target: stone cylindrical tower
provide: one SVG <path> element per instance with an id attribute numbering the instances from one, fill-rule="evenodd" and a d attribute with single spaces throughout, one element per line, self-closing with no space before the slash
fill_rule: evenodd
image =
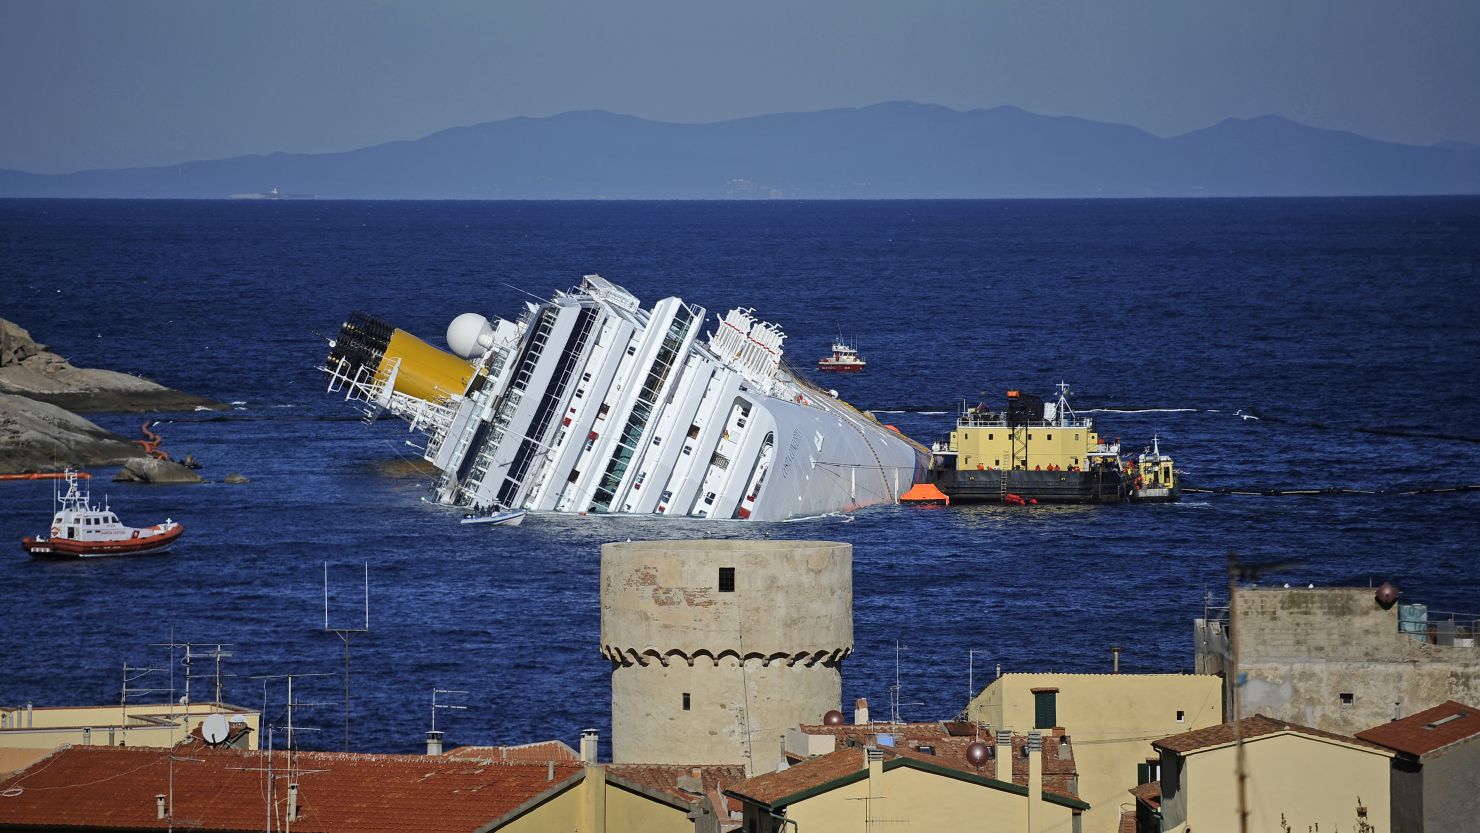
<path id="1" fill-rule="evenodd" d="M 614 762 L 665 764 L 722 763 L 745 764 L 751 773 L 772 771 L 780 757 L 780 736 L 799 723 L 818 723 L 828 710 L 840 707 L 842 662 L 852 651 L 851 584 L 851 544 L 810 541 L 702 540 L 611 543 L 601 549 L 601 651 L 612 662 L 612 753 Z"/>

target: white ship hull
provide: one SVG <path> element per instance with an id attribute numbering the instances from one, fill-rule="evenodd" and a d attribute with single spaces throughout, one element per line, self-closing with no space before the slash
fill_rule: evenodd
<path id="1" fill-rule="evenodd" d="M 628 292 L 593 274 L 578 289 L 528 307 L 518 322 L 463 315 L 449 329 L 449 344 L 471 365 L 465 379 L 431 390 L 404 382 L 418 371 L 388 350 L 390 327 L 363 315 L 350 318 L 329 356 L 330 388 L 366 402 L 372 414 L 387 410 L 427 436 L 424 457 L 442 473 L 434 490 L 437 502 L 462 507 L 774 520 L 812 516 L 894 501 L 922 475 L 929 462 L 929 451 L 795 376 L 781 364 L 782 332 L 740 310 L 730 311 L 706 341 L 698 338 L 706 315 L 676 298 L 665 298 L 645 312 Z"/>

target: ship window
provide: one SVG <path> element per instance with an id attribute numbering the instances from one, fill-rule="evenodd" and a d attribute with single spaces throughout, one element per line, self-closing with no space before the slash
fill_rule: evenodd
<path id="1" fill-rule="evenodd" d="M 693 439 L 697 438 L 699 434 L 700 430 L 699 426 L 696 424 L 691 424 L 688 434 L 688 438 Z"/>
<path id="2" fill-rule="evenodd" d="M 573 483 L 577 481 L 580 475 L 579 470 L 572 470 L 568 478 L 568 482 Z"/>
<path id="3" fill-rule="evenodd" d="M 689 455 L 692 450 L 692 445 L 685 445 L 682 450 L 683 455 Z"/>
<path id="4" fill-rule="evenodd" d="M 608 413 L 611 406 L 607 403 L 603 403 L 599 409 L 598 414 L 598 418 L 604 418 Z"/>
<path id="5" fill-rule="evenodd" d="M 591 374 L 592 373 L 588 372 L 583 374 L 581 378 L 583 382 L 589 382 L 591 379 Z"/>
<path id="6" fill-rule="evenodd" d="M 1028 440 L 1032 440 L 1033 437 L 1031 433 L 1029 433 L 1026 435 Z"/>
<path id="7" fill-rule="evenodd" d="M 660 445 L 661 441 L 661 437 L 654 437 L 652 444 L 654 446 Z"/>
<path id="8" fill-rule="evenodd" d="M 737 418 L 736 425 L 737 429 L 745 427 L 746 423 L 746 419 L 743 417 Z"/>
<path id="9" fill-rule="evenodd" d="M 1077 432 L 1074 436 L 1074 438 L 1076 441 L 1080 439 L 1080 437 L 1078 433 Z"/>
<path id="10" fill-rule="evenodd" d="M 994 433 L 990 432 L 989 431 L 988 437 L 989 441 L 993 440 L 994 438 Z"/>
<path id="11" fill-rule="evenodd" d="M 969 439 L 969 432 L 967 432 L 962 434 L 962 439 L 964 440 Z"/>
<path id="12" fill-rule="evenodd" d="M 1053 434 L 1049 433 L 1045 435 L 1047 440 L 1052 440 L 1052 435 Z"/>
<path id="13" fill-rule="evenodd" d="M 735 591 L 735 568 L 731 567 L 720 567 L 718 575 L 718 584 L 719 592 L 730 593 Z"/>
<path id="14" fill-rule="evenodd" d="M 575 392 L 574 397 L 578 399 L 583 397 L 585 393 L 585 388 L 577 388 Z"/>
<path id="15" fill-rule="evenodd" d="M 708 492 L 704 499 L 704 503 L 707 505 L 713 504 L 716 497 L 716 492 Z"/>
<path id="16" fill-rule="evenodd" d="M 673 492 L 671 490 L 667 490 L 662 493 L 660 497 L 660 501 L 665 502 L 671 500 L 673 496 Z"/>
<path id="17" fill-rule="evenodd" d="M 627 348 L 626 354 L 630 356 L 635 355 L 636 349 L 636 345 L 632 345 Z"/>

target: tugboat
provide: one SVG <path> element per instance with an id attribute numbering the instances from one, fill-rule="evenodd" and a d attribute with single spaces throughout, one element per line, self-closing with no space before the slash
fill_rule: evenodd
<path id="1" fill-rule="evenodd" d="M 106 504 L 100 508 L 91 503 L 89 494 L 78 490 L 78 472 L 68 469 L 65 474 L 68 485 L 67 492 L 56 499 L 57 507 L 48 536 L 29 536 L 22 539 L 23 548 L 34 557 L 81 558 L 146 554 L 166 551 L 183 532 L 183 526 L 171 520 L 144 529 L 123 526 Z"/>
<path id="2" fill-rule="evenodd" d="M 1057 402 L 1046 403 L 1039 397 L 1014 390 L 1007 391 L 1007 408 L 1002 411 L 989 411 L 984 404 L 962 410 L 948 441 L 933 444 L 933 462 L 925 480 L 953 503 L 992 502 L 1023 506 L 1039 503 L 1118 503 L 1128 501 L 1174 501 L 1179 495 L 1171 458 L 1160 453 L 1158 442 L 1137 460 L 1123 462 L 1119 440 L 1107 441 L 1097 433 L 1092 419 L 1078 417 L 1068 405 L 1068 385 L 1060 383 Z"/>
<path id="3" fill-rule="evenodd" d="M 1141 502 L 1174 502 L 1180 498 L 1180 487 L 1171 457 L 1161 453 L 1159 449 L 1159 436 L 1153 435 L 1153 444 L 1136 458 L 1134 469 L 1135 478 L 1132 486 L 1131 499 Z"/>
<path id="4" fill-rule="evenodd" d="M 858 353 L 857 349 L 839 339 L 832 346 L 832 354 L 820 359 L 818 363 L 818 370 L 834 372 L 859 372 L 865 368 L 866 362 Z"/>

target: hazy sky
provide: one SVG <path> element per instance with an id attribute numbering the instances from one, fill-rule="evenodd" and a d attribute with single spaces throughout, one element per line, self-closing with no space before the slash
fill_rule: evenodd
<path id="1" fill-rule="evenodd" d="M 0 0 L 0 167 L 42 172 L 167 163 L 278 150 L 312 152 L 347 149 L 515 115 L 541 116 L 577 109 L 602 109 L 669 121 L 710 121 L 758 114 L 912 100 L 964 109 L 1012 104 L 1034 112 L 1127 123 L 1165 136 L 1230 118 L 1277 114 L 1308 124 L 1413 144 L 1452 140 L 1480 143 L 1480 0 L 1387 2 L 1372 0 L 1144 0 L 1065 2 L 810 0 L 674 0 L 531 0 L 527 2 L 93 2 Z"/>

